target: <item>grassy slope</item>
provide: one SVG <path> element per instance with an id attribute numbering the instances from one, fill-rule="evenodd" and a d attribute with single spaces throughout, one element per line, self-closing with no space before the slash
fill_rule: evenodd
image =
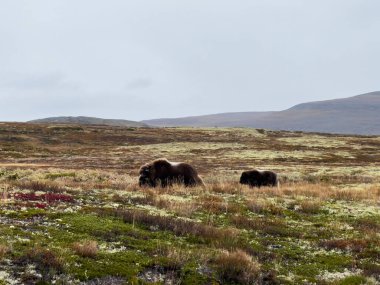
<path id="1" fill-rule="evenodd" d="M 0 285 L 14 279 L 15 284 L 57 281 L 60 285 L 84 282 L 91 284 L 115 284 L 156 282 L 194 284 L 226 283 L 289 284 L 358 284 L 379 282 L 380 266 L 380 206 L 380 137 L 354 137 L 244 129 L 141 129 L 80 126 L 12 124 L 0 124 L 0 191 L 1 196 L 0 225 Z M 138 167 L 148 160 L 164 156 L 173 161 L 187 161 L 195 165 L 207 184 L 206 189 L 199 188 L 139 189 L 136 184 Z M 281 189 L 250 189 L 236 184 L 240 171 L 251 167 L 268 168 L 281 173 Z"/>

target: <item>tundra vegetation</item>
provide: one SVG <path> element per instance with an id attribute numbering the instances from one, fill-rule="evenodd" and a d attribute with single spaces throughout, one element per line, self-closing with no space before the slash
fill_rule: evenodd
<path id="1" fill-rule="evenodd" d="M 0 284 L 266 284 L 379 284 L 380 278 L 380 136 L 354 136 L 247 129 L 135 128 L 92 126 L 1 123 L 0 129 Z M 195 166 L 207 186 L 188 188 L 177 185 L 166 188 L 138 188 L 138 170 L 142 164 L 160 157 L 165 157 L 173 161 L 185 161 Z M 279 174 L 281 188 L 252 188 L 238 184 L 241 171 L 253 168 L 270 169 Z"/>

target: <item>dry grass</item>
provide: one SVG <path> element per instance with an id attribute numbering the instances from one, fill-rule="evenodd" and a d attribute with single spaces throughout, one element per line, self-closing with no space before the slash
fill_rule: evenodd
<path id="1" fill-rule="evenodd" d="M 130 202 L 134 204 L 149 205 L 156 205 L 159 203 L 159 199 L 160 199 L 156 192 L 153 190 L 147 188 L 142 191 L 140 191 L 144 194 L 141 196 L 130 197 L 128 198 L 129 202 Z"/>
<path id="2" fill-rule="evenodd" d="M 228 209 L 228 202 L 222 197 L 215 195 L 203 195 L 199 197 L 198 196 L 197 203 L 198 201 L 200 207 L 205 211 L 209 213 L 218 214 L 226 213 Z"/>
<path id="3" fill-rule="evenodd" d="M 248 209 L 254 213 L 261 214 L 265 214 L 282 215 L 284 210 L 283 208 L 277 205 L 273 202 L 264 200 L 257 200 L 251 199 L 246 202 L 247 206 Z"/>
<path id="4" fill-rule="evenodd" d="M 183 201 L 174 199 L 179 196 L 173 196 L 171 200 L 169 196 L 165 197 L 162 195 L 160 196 L 157 190 L 147 189 L 149 188 L 145 188 L 141 191 L 145 194 L 142 196 L 124 198 L 119 195 L 114 195 L 113 200 L 120 202 L 126 202 L 134 204 L 143 205 L 149 205 L 154 206 L 160 209 L 164 209 L 167 211 L 183 217 L 190 217 L 193 213 L 199 209 L 199 205 L 192 201 Z M 171 188 L 175 190 L 175 186 Z M 183 188 L 180 185 L 179 188 Z"/>
<path id="5" fill-rule="evenodd" d="M 9 197 L 8 185 L 7 185 L 1 190 L 0 195 L 0 203 L 6 203 Z"/>
<path id="6" fill-rule="evenodd" d="M 360 188 L 340 189 L 324 183 L 315 184 L 305 183 L 297 183 L 293 184 L 285 184 L 278 188 L 263 188 L 259 191 L 255 189 L 251 191 L 246 191 L 245 194 L 249 197 L 257 198 L 258 197 L 288 197 L 294 199 L 301 197 L 310 198 L 317 198 L 324 201 L 332 199 L 338 200 L 357 201 L 366 201 L 376 203 L 380 202 L 380 186 L 375 185 L 364 188 Z"/>
<path id="7" fill-rule="evenodd" d="M 171 201 L 168 203 L 166 203 L 165 209 L 170 212 L 182 217 L 191 217 L 200 207 L 195 203 L 191 201 L 182 202 L 176 201 Z"/>
<path id="8" fill-rule="evenodd" d="M 320 212 L 321 208 L 322 205 L 320 201 L 306 200 L 302 200 L 299 204 L 300 207 L 299 207 L 298 211 L 308 214 L 316 214 Z"/>
<path id="9" fill-rule="evenodd" d="M 76 242 L 72 244 L 72 248 L 76 254 L 82 257 L 89 258 L 94 258 L 97 256 L 98 252 L 98 245 L 97 241 L 91 240 L 85 240 L 87 241 L 77 242 Z"/>
<path id="10" fill-rule="evenodd" d="M 331 198 L 339 200 L 358 201 L 371 201 L 379 203 L 380 201 L 380 186 L 373 186 L 363 189 L 358 189 L 336 190 L 329 194 Z"/>
<path id="11" fill-rule="evenodd" d="M 194 253 L 189 249 L 176 248 L 176 247 L 166 245 L 160 246 L 162 245 L 157 245 L 156 248 L 153 253 L 157 255 L 161 256 L 165 258 L 165 267 L 166 269 L 171 271 L 180 270 L 184 265 L 190 261 L 190 260 L 194 255 Z"/>
<path id="12" fill-rule="evenodd" d="M 65 192 L 65 188 L 62 187 L 57 183 L 46 181 L 48 182 L 36 181 L 29 181 L 27 182 L 23 182 L 15 183 L 15 187 L 16 186 L 21 189 L 36 191 L 49 192 L 57 193 L 61 193 Z"/>
<path id="13" fill-rule="evenodd" d="M 366 249 L 370 247 L 371 243 L 371 241 L 366 239 L 337 239 L 335 240 L 328 240 L 320 242 L 319 245 L 325 248 L 330 250 L 333 249 L 337 249 L 345 251 L 349 250 L 354 252 L 359 253 Z"/>
<path id="14" fill-rule="evenodd" d="M 275 236 L 290 237 L 294 237 L 298 238 L 302 236 L 302 233 L 291 229 L 287 225 L 284 221 L 279 219 L 257 218 L 248 218 L 242 215 L 236 215 L 231 218 L 231 223 L 238 228 L 257 231 L 267 234 Z"/>
<path id="15" fill-rule="evenodd" d="M 259 284 L 260 269 L 261 267 L 260 263 L 252 258 L 249 254 L 241 250 L 234 251 L 224 251 L 215 259 L 214 264 L 222 284 L 236 283 L 241 284 Z"/>
<path id="16" fill-rule="evenodd" d="M 215 182 L 211 184 L 207 185 L 207 189 L 210 193 L 211 192 L 222 194 L 238 194 L 242 192 L 243 186 L 235 182 L 219 182 L 224 180 L 223 179 L 221 179 L 217 182 Z"/>
<path id="17" fill-rule="evenodd" d="M 11 251 L 10 250 L 9 246 L 8 246 L 4 244 L 0 244 L 0 261 L 3 260 L 3 259 L 6 255 L 7 254 Z"/>

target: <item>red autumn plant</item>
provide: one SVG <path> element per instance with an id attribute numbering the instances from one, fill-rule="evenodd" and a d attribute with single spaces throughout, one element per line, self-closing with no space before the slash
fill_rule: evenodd
<path id="1" fill-rule="evenodd" d="M 48 205 L 44 203 L 36 203 L 35 202 L 34 207 L 39 209 L 43 209 L 47 208 Z"/>
<path id="2" fill-rule="evenodd" d="M 43 201 L 48 203 L 61 202 L 73 202 L 74 200 L 72 196 L 64 194 L 47 193 L 39 195 L 37 195 L 34 193 L 15 193 L 13 197 L 17 200 L 28 201 Z"/>
<path id="3" fill-rule="evenodd" d="M 14 205 L 19 209 L 23 207 L 30 208 L 45 209 L 49 207 L 49 204 L 41 202 L 36 202 L 38 203 L 28 201 L 26 202 L 16 202 Z"/>

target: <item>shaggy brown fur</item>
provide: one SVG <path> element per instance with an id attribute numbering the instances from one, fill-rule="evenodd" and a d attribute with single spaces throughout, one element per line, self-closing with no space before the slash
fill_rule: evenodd
<path id="1" fill-rule="evenodd" d="M 278 186 L 278 181 L 277 174 L 271 171 L 249 170 L 251 171 L 244 171 L 241 175 L 240 180 L 240 184 L 243 184 L 248 185 L 252 187 L 271 186 Z"/>
<path id="2" fill-rule="evenodd" d="M 171 162 L 166 159 L 158 159 L 144 165 L 140 169 L 139 186 L 149 186 L 154 187 L 158 186 L 165 187 L 174 183 L 182 183 L 186 186 L 204 185 L 203 181 L 198 175 L 197 171 L 190 165 L 182 162 L 176 163 Z"/>

